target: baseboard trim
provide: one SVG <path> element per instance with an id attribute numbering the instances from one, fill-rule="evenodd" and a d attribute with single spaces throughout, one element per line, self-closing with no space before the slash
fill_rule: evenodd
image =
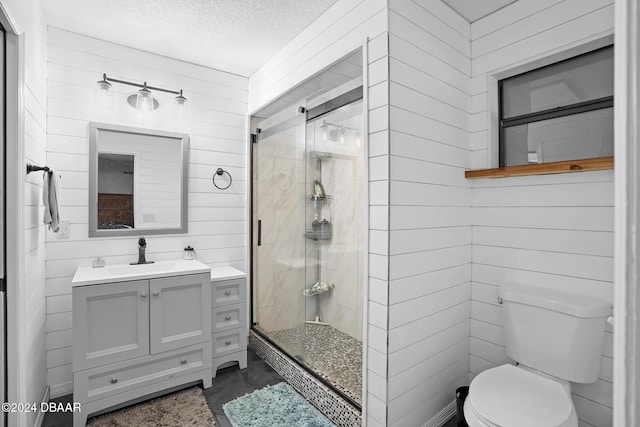
<path id="1" fill-rule="evenodd" d="M 73 393 L 73 382 L 67 382 L 60 384 L 50 386 L 50 398 L 52 399 L 67 395 Z"/>
<path id="2" fill-rule="evenodd" d="M 38 415 L 35 421 L 34 426 L 35 427 L 41 427 L 43 423 L 45 415 L 45 412 L 41 411 L 38 411 Z M 51 387 L 47 386 L 44 393 L 41 403 L 47 405 L 50 399 L 50 388 Z"/>
<path id="3" fill-rule="evenodd" d="M 456 414 L 457 407 L 456 406 L 456 401 L 454 400 L 443 409 L 437 414 L 424 424 L 423 423 L 422 427 L 440 427 L 444 425 L 448 421 Z"/>

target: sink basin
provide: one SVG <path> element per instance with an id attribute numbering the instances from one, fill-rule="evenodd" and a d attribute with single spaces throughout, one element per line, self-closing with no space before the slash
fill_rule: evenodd
<path id="1" fill-rule="evenodd" d="M 109 265 L 102 268 L 80 267 L 78 268 L 72 281 L 72 286 L 78 286 L 125 281 L 137 280 L 193 274 L 208 272 L 211 270 L 209 266 L 197 260 L 170 260 L 168 261 L 162 261 L 149 264 L 138 264 L 134 265 L 126 264 L 121 264 Z"/>
<path id="2" fill-rule="evenodd" d="M 155 272 L 167 271 L 167 272 L 172 270 L 177 266 L 177 261 L 166 261 L 162 262 L 156 262 L 148 264 L 138 264 L 134 265 L 126 264 L 121 264 L 110 266 L 106 266 L 105 269 L 108 273 L 115 276 L 132 275 L 136 275 Z"/>

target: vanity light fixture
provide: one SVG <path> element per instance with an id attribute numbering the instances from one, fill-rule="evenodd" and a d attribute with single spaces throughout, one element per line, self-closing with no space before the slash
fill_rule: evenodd
<path id="1" fill-rule="evenodd" d="M 186 109 L 186 103 L 187 99 L 183 96 L 183 90 L 176 91 L 152 86 L 148 86 L 146 81 L 142 84 L 108 77 L 105 72 L 102 80 L 97 82 L 96 95 L 98 102 L 102 105 L 108 105 L 112 104 L 112 95 L 110 91 L 113 82 L 141 88 L 136 93 L 128 96 L 127 101 L 130 106 L 144 112 L 151 112 L 159 107 L 159 101 L 153 95 L 151 91 L 152 90 L 178 95 L 175 98 L 175 105 L 178 109 L 182 110 Z"/>
<path id="2" fill-rule="evenodd" d="M 356 143 L 358 147 L 361 143 L 360 139 L 360 133 L 358 129 L 353 128 L 345 126 L 341 124 L 336 124 L 328 122 L 324 119 L 320 127 L 323 142 L 336 142 L 340 145 L 344 145 L 346 142 L 346 134 L 348 133 L 353 134 L 356 138 Z"/>

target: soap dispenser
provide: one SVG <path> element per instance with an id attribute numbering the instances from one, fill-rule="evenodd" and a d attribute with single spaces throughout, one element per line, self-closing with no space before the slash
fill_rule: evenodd
<path id="1" fill-rule="evenodd" d="M 184 260 L 192 260 L 196 259 L 195 249 L 193 247 L 189 246 L 188 245 L 185 249 L 184 247 L 184 254 L 183 256 Z"/>
<path id="2" fill-rule="evenodd" d="M 331 239 L 332 233 L 332 225 L 327 219 L 323 219 L 320 223 L 319 230 L 319 234 L 321 239 L 326 240 Z"/>

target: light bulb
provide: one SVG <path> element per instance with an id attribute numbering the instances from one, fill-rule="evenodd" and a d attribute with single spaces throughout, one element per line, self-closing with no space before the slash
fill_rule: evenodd
<path id="1" fill-rule="evenodd" d="M 327 126 L 326 121 L 323 121 L 323 123 L 320 127 L 320 128 L 322 131 L 322 138 L 323 142 L 327 142 L 328 138 L 328 133 L 327 128 L 328 130 L 328 124 Z"/>
<path id="2" fill-rule="evenodd" d="M 103 79 L 97 82 L 97 84 L 94 95 L 97 106 L 98 105 L 101 107 L 111 107 L 114 103 L 113 99 L 113 95 L 110 89 L 112 85 L 107 81 L 106 74 L 103 74 Z"/>
<path id="3" fill-rule="evenodd" d="M 137 92 L 136 103 L 135 108 L 143 112 L 150 112 L 157 108 L 154 104 L 154 100 L 153 96 L 151 92 L 148 88 L 145 81 L 144 87 Z"/>
<path id="4" fill-rule="evenodd" d="M 181 89 L 179 95 L 175 97 L 175 101 L 173 106 L 173 110 L 176 115 L 180 115 L 181 116 L 185 115 L 188 111 L 188 109 L 187 98 L 183 96 L 183 92 Z"/>

